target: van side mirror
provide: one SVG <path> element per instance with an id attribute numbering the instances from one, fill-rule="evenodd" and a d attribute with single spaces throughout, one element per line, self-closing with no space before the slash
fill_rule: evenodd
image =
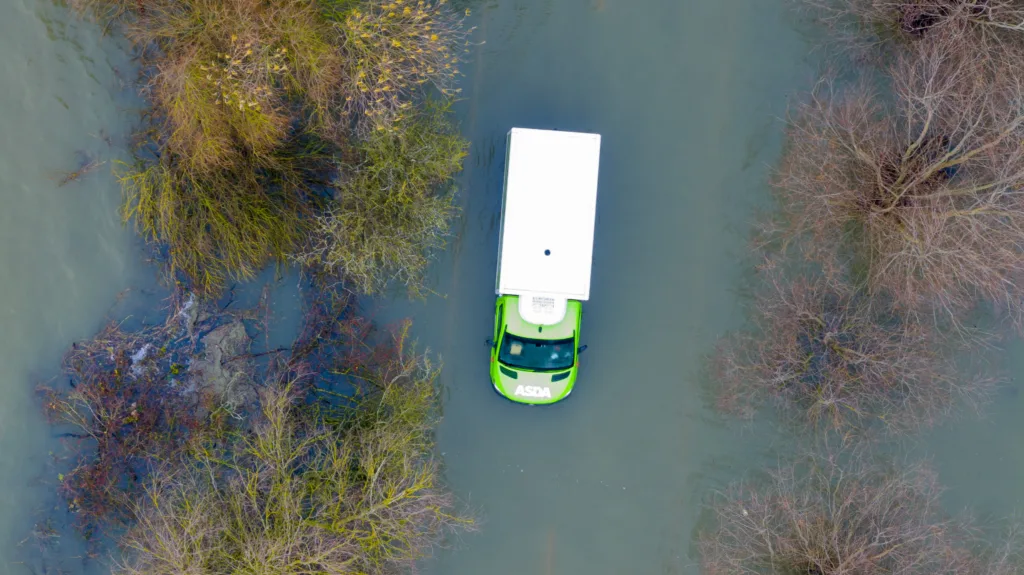
<path id="1" fill-rule="evenodd" d="M 485 342 L 488 346 L 493 348 L 495 346 L 494 341 L 488 338 L 488 339 L 485 340 Z"/>
<path id="2" fill-rule="evenodd" d="M 582 345 L 584 346 L 579 347 L 577 352 L 578 354 L 582 354 L 588 347 L 587 345 Z"/>

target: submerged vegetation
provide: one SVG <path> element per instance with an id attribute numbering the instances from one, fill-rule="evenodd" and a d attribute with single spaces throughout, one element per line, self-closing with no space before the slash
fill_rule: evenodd
<path id="1" fill-rule="evenodd" d="M 843 62 L 878 66 L 826 75 L 789 114 L 786 146 L 772 182 L 779 210 L 762 223 L 757 245 L 769 252 L 764 284 L 757 292 L 751 329 L 723 337 L 710 361 L 720 409 L 749 416 L 766 401 L 774 402 L 825 445 L 837 434 L 845 446 L 862 439 L 873 425 L 894 433 L 928 428 L 960 403 L 978 404 L 995 383 L 973 366 L 969 375 L 956 368 L 990 338 L 978 337 L 976 305 L 987 304 L 1019 334 L 1024 332 L 1024 139 L 1024 2 L 1013 0 L 804 0 L 839 41 Z M 702 568 L 706 574 L 817 575 L 1007 575 L 1024 572 L 1018 537 L 998 545 L 965 518 L 952 518 L 941 511 L 938 482 L 926 468 L 904 462 L 875 462 L 858 451 L 840 455 L 826 454 L 770 471 L 765 478 L 735 484 L 707 505 L 714 524 L 698 536 Z"/>
<path id="2" fill-rule="evenodd" d="M 365 293 L 379 293 L 394 279 L 416 292 L 429 262 L 425 252 L 443 247 L 455 210 L 452 193 L 436 193 L 435 189 L 459 170 L 467 145 L 448 125 L 445 116 L 446 110 L 437 104 L 431 104 L 425 112 L 394 129 L 373 132 L 356 149 L 360 161 L 349 176 L 335 185 L 336 207 L 317 219 L 309 249 L 296 257 L 305 265 L 343 274 L 348 281 Z"/>
<path id="3" fill-rule="evenodd" d="M 386 181 L 350 185 L 368 172 L 412 177 L 413 191 L 396 190 L 401 199 L 388 198 L 391 231 L 401 237 L 431 239 L 421 245 L 399 240 L 388 255 L 401 265 L 425 260 L 427 251 L 441 244 L 433 235 L 446 232 L 452 212 L 446 191 L 435 197 L 433 188 L 447 181 L 460 169 L 465 143 L 450 124 L 443 107 L 421 105 L 429 87 L 446 100 L 457 95 L 458 61 L 466 46 L 468 32 L 444 1 L 330 0 L 79 0 L 80 7 L 119 24 L 141 53 L 143 91 L 153 105 L 139 138 L 136 161 L 117 170 L 125 190 L 124 217 L 164 248 L 171 271 L 202 293 L 214 294 L 230 279 L 249 279 L 271 259 L 283 263 L 327 235 L 347 239 L 346 254 L 327 259 L 329 267 L 352 267 L 356 286 L 379 288 L 383 277 L 415 282 L 419 274 L 372 267 L 387 264 L 364 229 L 341 231 L 338 224 L 351 225 L 346 210 L 357 210 L 366 202 L 348 197 L 375 193 L 380 200 L 393 190 Z M 404 158 L 404 165 L 391 165 L 407 151 L 430 163 L 421 173 Z"/>
<path id="4" fill-rule="evenodd" d="M 352 400 L 337 407 L 304 405 L 301 381 L 272 382 L 261 391 L 261 411 L 250 431 L 229 436 L 226 442 L 204 442 L 153 478 L 133 511 L 136 521 L 122 541 L 130 556 L 117 572 L 125 574 L 172 575 L 185 572 L 208 573 L 392 573 L 396 567 L 410 567 L 453 529 L 471 526 L 470 520 L 454 511 L 454 498 L 441 486 L 439 465 L 433 456 L 432 430 L 436 413 L 435 370 L 423 358 L 407 354 L 401 333 L 391 345 L 389 361 L 382 365 L 360 366 L 361 383 Z"/>
<path id="5" fill-rule="evenodd" d="M 986 341 L 966 320 L 980 302 L 986 302 L 1017 330 L 1024 330 L 1024 149 L 1022 52 L 1017 53 L 1016 36 L 993 32 L 989 44 L 977 45 L 977 18 L 1004 17 L 1011 2 L 960 0 L 885 2 L 870 0 L 806 0 L 818 8 L 829 25 L 858 36 L 861 46 L 886 46 L 876 54 L 883 83 L 873 69 L 840 81 L 828 74 L 790 112 L 784 152 L 772 182 L 779 210 L 761 223 L 760 245 L 776 252 L 769 259 L 781 267 L 812 275 L 781 288 L 774 275 L 755 305 L 754 331 L 724 339 L 715 357 L 713 375 L 723 393 L 722 407 L 736 408 L 740 399 L 746 411 L 763 398 L 775 398 L 828 430 L 847 430 L 878 419 L 891 431 L 925 428 L 958 403 L 975 404 L 993 380 L 958 374 L 951 359 Z M 927 31 L 902 32 L 904 41 L 894 42 L 880 27 L 863 25 L 934 12 L 943 18 L 925 18 Z M 809 325 L 824 325 L 822 333 L 808 333 Z"/>
<path id="6" fill-rule="evenodd" d="M 248 157 L 221 171 L 204 174 L 193 173 L 165 160 L 125 167 L 119 175 L 126 194 L 125 219 L 133 219 L 146 235 L 165 243 L 171 274 L 181 274 L 193 285 L 205 293 L 215 292 L 230 278 L 249 279 L 271 259 L 282 260 L 301 243 L 310 230 L 313 217 L 325 200 L 306 187 L 304 168 L 295 157 L 266 158 L 265 162 Z"/>
<path id="7" fill-rule="evenodd" d="M 250 384 L 251 364 L 247 361 L 248 339 L 243 322 L 245 315 L 200 313 L 192 299 L 163 324 L 128 332 L 118 323 L 110 323 L 93 340 L 76 343 L 64 358 L 64 370 L 69 379 L 67 385 L 44 389 L 44 407 L 52 422 L 72 430 L 63 435 L 87 444 L 73 470 L 61 475 L 61 489 L 84 534 L 90 535 L 127 520 L 126 509 L 141 493 L 141 481 L 153 466 L 176 456 L 195 436 L 217 436 L 231 429 L 235 411 L 249 407 L 237 403 L 243 387 Z M 204 373 L 205 355 L 217 354 L 216 372 Z M 232 345 L 220 334 L 237 333 L 241 332 Z"/>
<path id="8" fill-rule="evenodd" d="M 831 458 L 813 457 L 796 465 L 785 465 L 770 472 L 766 478 L 736 484 L 713 498 L 709 505 L 715 526 L 699 537 L 703 572 L 709 575 L 743 574 L 774 575 L 976 575 L 1009 575 L 1020 572 L 1017 542 L 1012 539 L 1003 545 L 991 545 L 980 539 L 968 519 L 949 517 L 942 512 L 939 497 L 941 490 L 933 473 L 921 466 L 896 463 L 878 465 L 862 458 L 840 463 Z"/>
<path id="9" fill-rule="evenodd" d="M 124 191 L 123 216 L 153 242 L 171 277 L 172 301 L 165 323 L 132 329 L 112 322 L 93 339 L 74 344 L 63 361 L 68 383 L 42 389 L 46 412 L 73 446 L 74 464 L 60 477 L 61 491 L 83 534 L 94 542 L 113 536 L 123 550 L 114 571 L 122 574 L 235 573 L 391 573 L 410 570 L 452 531 L 473 527 L 443 482 L 432 436 L 440 414 L 436 367 L 410 344 L 407 325 L 385 335 L 354 315 L 354 293 L 381 294 L 393 281 L 420 295 L 430 252 L 442 246 L 456 212 L 450 181 L 461 168 L 468 146 L 451 121 L 449 112 L 469 31 L 443 0 L 76 0 L 71 4 L 127 35 L 140 57 L 140 90 L 151 104 L 137 137 L 133 161 L 115 168 Z M 302 332 L 289 348 L 254 351 L 253 331 L 266 333 L 267 309 L 231 311 L 212 303 L 228 281 L 250 279 L 270 262 L 301 264 L 308 280 Z"/>
<path id="10" fill-rule="evenodd" d="M 247 311 L 230 314 L 196 303 L 174 308 L 165 324 L 130 333 L 113 324 L 92 340 L 79 343 L 69 352 L 66 367 L 71 379 L 67 387 L 45 390 L 46 404 L 57 423 L 70 426 L 81 445 L 78 465 L 62 479 L 63 493 L 86 536 L 118 534 L 124 552 L 117 573 L 264 573 L 390 573 L 423 557 L 452 530 L 473 527 L 441 480 L 441 468 L 433 453 L 433 430 L 439 415 L 436 369 L 426 356 L 412 351 L 407 324 L 388 334 L 374 332 L 367 322 L 352 315 L 350 298 L 322 287 L 310 302 L 305 329 L 290 349 L 252 354 L 246 329 L 257 314 Z"/>
<path id="11" fill-rule="evenodd" d="M 953 318 L 973 305 L 979 296 L 1000 305 L 1018 325 L 1024 316 L 1024 200 L 1018 190 L 1024 185 L 1024 114 L 1016 107 L 1024 93 L 1008 69 L 995 70 L 990 78 L 971 59 L 948 53 L 949 45 L 919 43 L 898 56 L 889 68 L 894 99 L 889 104 L 864 85 L 839 90 L 825 83 L 792 116 L 790 140 L 775 183 L 780 203 L 782 235 L 804 247 L 804 253 L 828 266 L 843 256 L 864 270 L 866 286 L 873 293 L 891 296 L 909 312 L 937 309 Z"/>
<path id="12" fill-rule="evenodd" d="M 1017 0 L 799 0 L 814 9 L 823 21 L 846 42 L 853 45 L 874 49 L 880 44 L 892 44 L 895 49 L 919 40 L 931 40 L 936 34 L 953 35 L 970 44 L 975 56 L 1007 60 L 1019 57 L 1024 54 L 1015 51 L 1024 47 L 1024 4 Z"/>
<path id="13" fill-rule="evenodd" d="M 765 401 L 775 402 L 790 413 L 798 424 L 813 428 L 830 429 L 848 435 L 879 424 L 891 432 L 904 432 L 930 426 L 947 414 L 957 402 L 981 403 L 994 382 L 987 378 L 962 375 L 948 357 L 954 342 L 942 342 L 933 325 L 896 312 L 892 307 L 842 283 L 824 278 L 785 280 L 775 270 L 765 273 L 768 286 L 757 299 L 753 331 L 736 333 L 722 340 L 713 359 L 714 376 L 719 383 L 719 407 L 749 417 Z"/>

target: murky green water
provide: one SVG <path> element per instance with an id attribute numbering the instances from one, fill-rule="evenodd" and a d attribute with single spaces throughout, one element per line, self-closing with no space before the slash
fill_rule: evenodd
<path id="1" fill-rule="evenodd" d="M 787 96 L 810 85 L 815 68 L 783 0 L 465 0 L 484 45 L 472 48 L 458 114 L 473 148 L 461 181 L 464 213 L 450 247 L 433 268 L 434 287 L 440 295 L 423 302 L 383 301 L 376 312 L 382 321 L 412 314 L 421 343 L 443 357 L 447 412 L 439 437 L 452 485 L 482 518 L 481 533 L 467 535 L 424 567 L 430 573 L 460 575 L 696 573 L 690 545 L 705 493 L 789 449 L 788 438 L 719 418 L 707 408 L 701 362 L 721 333 L 742 323 L 740 284 L 748 270 L 744 247 L 751 214 L 766 201 L 765 175 L 778 155 Z M 83 159 L 114 160 L 138 105 L 121 88 L 129 65 L 121 47 L 47 0 L 11 0 L 0 7 L 0 389 L 0 572 L 30 572 L 16 564 L 26 553 L 18 545 L 55 487 L 47 452 L 56 446 L 32 396 L 35 383 L 53 374 L 65 346 L 95 331 L 122 289 L 149 284 L 152 271 L 116 215 L 118 192 L 106 164 L 84 179 L 61 186 L 58 171 L 74 169 Z M 487 378 L 486 338 L 490 333 L 505 132 L 513 126 L 595 131 L 604 135 L 592 295 L 584 310 L 584 343 L 589 344 L 577 389 L 568 401 L 546 409 L 512 405 L 493 394 Z M 1021 401 L 1010 389 L 1002 393 L 986 419 L 965 417 L 915 441 L 910 449 L 934 459 L 946 485 L 950 510 L 968 505 L 1003 517 L 1020 507 L 1024 477 Z M 1009 373 L 1024 373 L 1022 343 L 1011 343 L 1007 355 Z"/>
<path id="2" fill-rule="evenodd" d="M 453 484 L 484 519 L 481 533 L 464 538 L 456 552 L 445 553 L 430 571 L 439 574 L 693 573 L 690 544 L 700 501 L 708 489 L 746 469 L 750 461 L 774 457 L 769 438 L 722 425 L 706 407 L 700 372 L 702 361 L 722 331 L 742 321 L 736 290 L 745 271 L 743 259 L 749 220 L 757 203 L 765 201 L 767 165 L 777 157 L 788 94 L 810 84 L 813 67 L 804 62 L 808 51 L 780 0 L 590 0 L 528 1 L 504 0 L 475 5 L 478 39 L 487 42 L 472 54 L 460 116 L 472 148 L 463 182 L 464 219 L 451 248 L 436 266 L 436 290 L 445 296 L 419 304 L 392 303 L 383 314 L 415 316 L 421 341 L 443 356 L 448 399 L 440 440 Z M 552 408 L 526 408 L 502 400 L 489 387 L 486 344 L 493 321 L 494 277 L 506 131 L 513 126 L 593 131 L 603 134 L 592 294 L 584 309 L 583 343 L 589 344 L 572 398 Z"/>
<path id="3" fill-rule="evenodd" d="M 123 142 L 125 127 L 136 116 L 132 99 L 122 97 L 118 70 L 124 69 L 128 58 L 112 41 L 101 41 L 97 27 L 66 24 L 72 21 L 66 10 L 43 0 L 8 0 L 0 4 L 0 487 L 0 572 L 28 572 L 17 566 L 30 542 L 17 546 L 27 535 L 33 517 L 47 501 L 57 479 L 49 476 L 48 451 L 57 447 L 39 413 L 33 386 L 53 374 L 65 346 L 95 330 L 121 290 L 146 284 L 148 272 L 144 272 L 130 232 L 122 228 L 116 211 L 119 194 L 108 165 Z M 91 159 L 108 162 L 81 180 L 59 185 L 68 171 Z"/>

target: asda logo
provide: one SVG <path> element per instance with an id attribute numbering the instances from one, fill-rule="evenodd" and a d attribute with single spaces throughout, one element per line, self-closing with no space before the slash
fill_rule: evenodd
<path id="1" fill-rule="evenodd" d="M 514 392 L 514 396 L 536 398 L 552 398 L 550 388 L 546 387 L 532 386 L 528 386 L 518 385 Z"/>

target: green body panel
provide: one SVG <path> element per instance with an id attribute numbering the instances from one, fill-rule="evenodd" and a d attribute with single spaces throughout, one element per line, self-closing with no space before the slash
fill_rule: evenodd
<path id="1" fill-rule="evenodd" d="M 550 404 L 565 398 L 571 392 L 577 376 L 582 305 L 580 301 L 568 300 L 565 318 L 557 325 L 541 326 L 525 322 L 518 312 L 518 296 L 498 296 L 495 306 L 495 318 L 492 347 L 490 354 L 490 378 L 497 392 L 514 402 L 529 404 Z M 561 340 L 570 338 L 574 340 L 574 361 L 571 369 L 555 371 L 533 371 L 501 364 L 498 357 L 505 335 L 510 333 L 517 336 L 533 339 Z M 552 375 L 563 376 L 568 371 L 568 376 L 558 381 L 552 381 Z M 501 372 L 503 368 L 516 373 L 514 378 Z"/>

